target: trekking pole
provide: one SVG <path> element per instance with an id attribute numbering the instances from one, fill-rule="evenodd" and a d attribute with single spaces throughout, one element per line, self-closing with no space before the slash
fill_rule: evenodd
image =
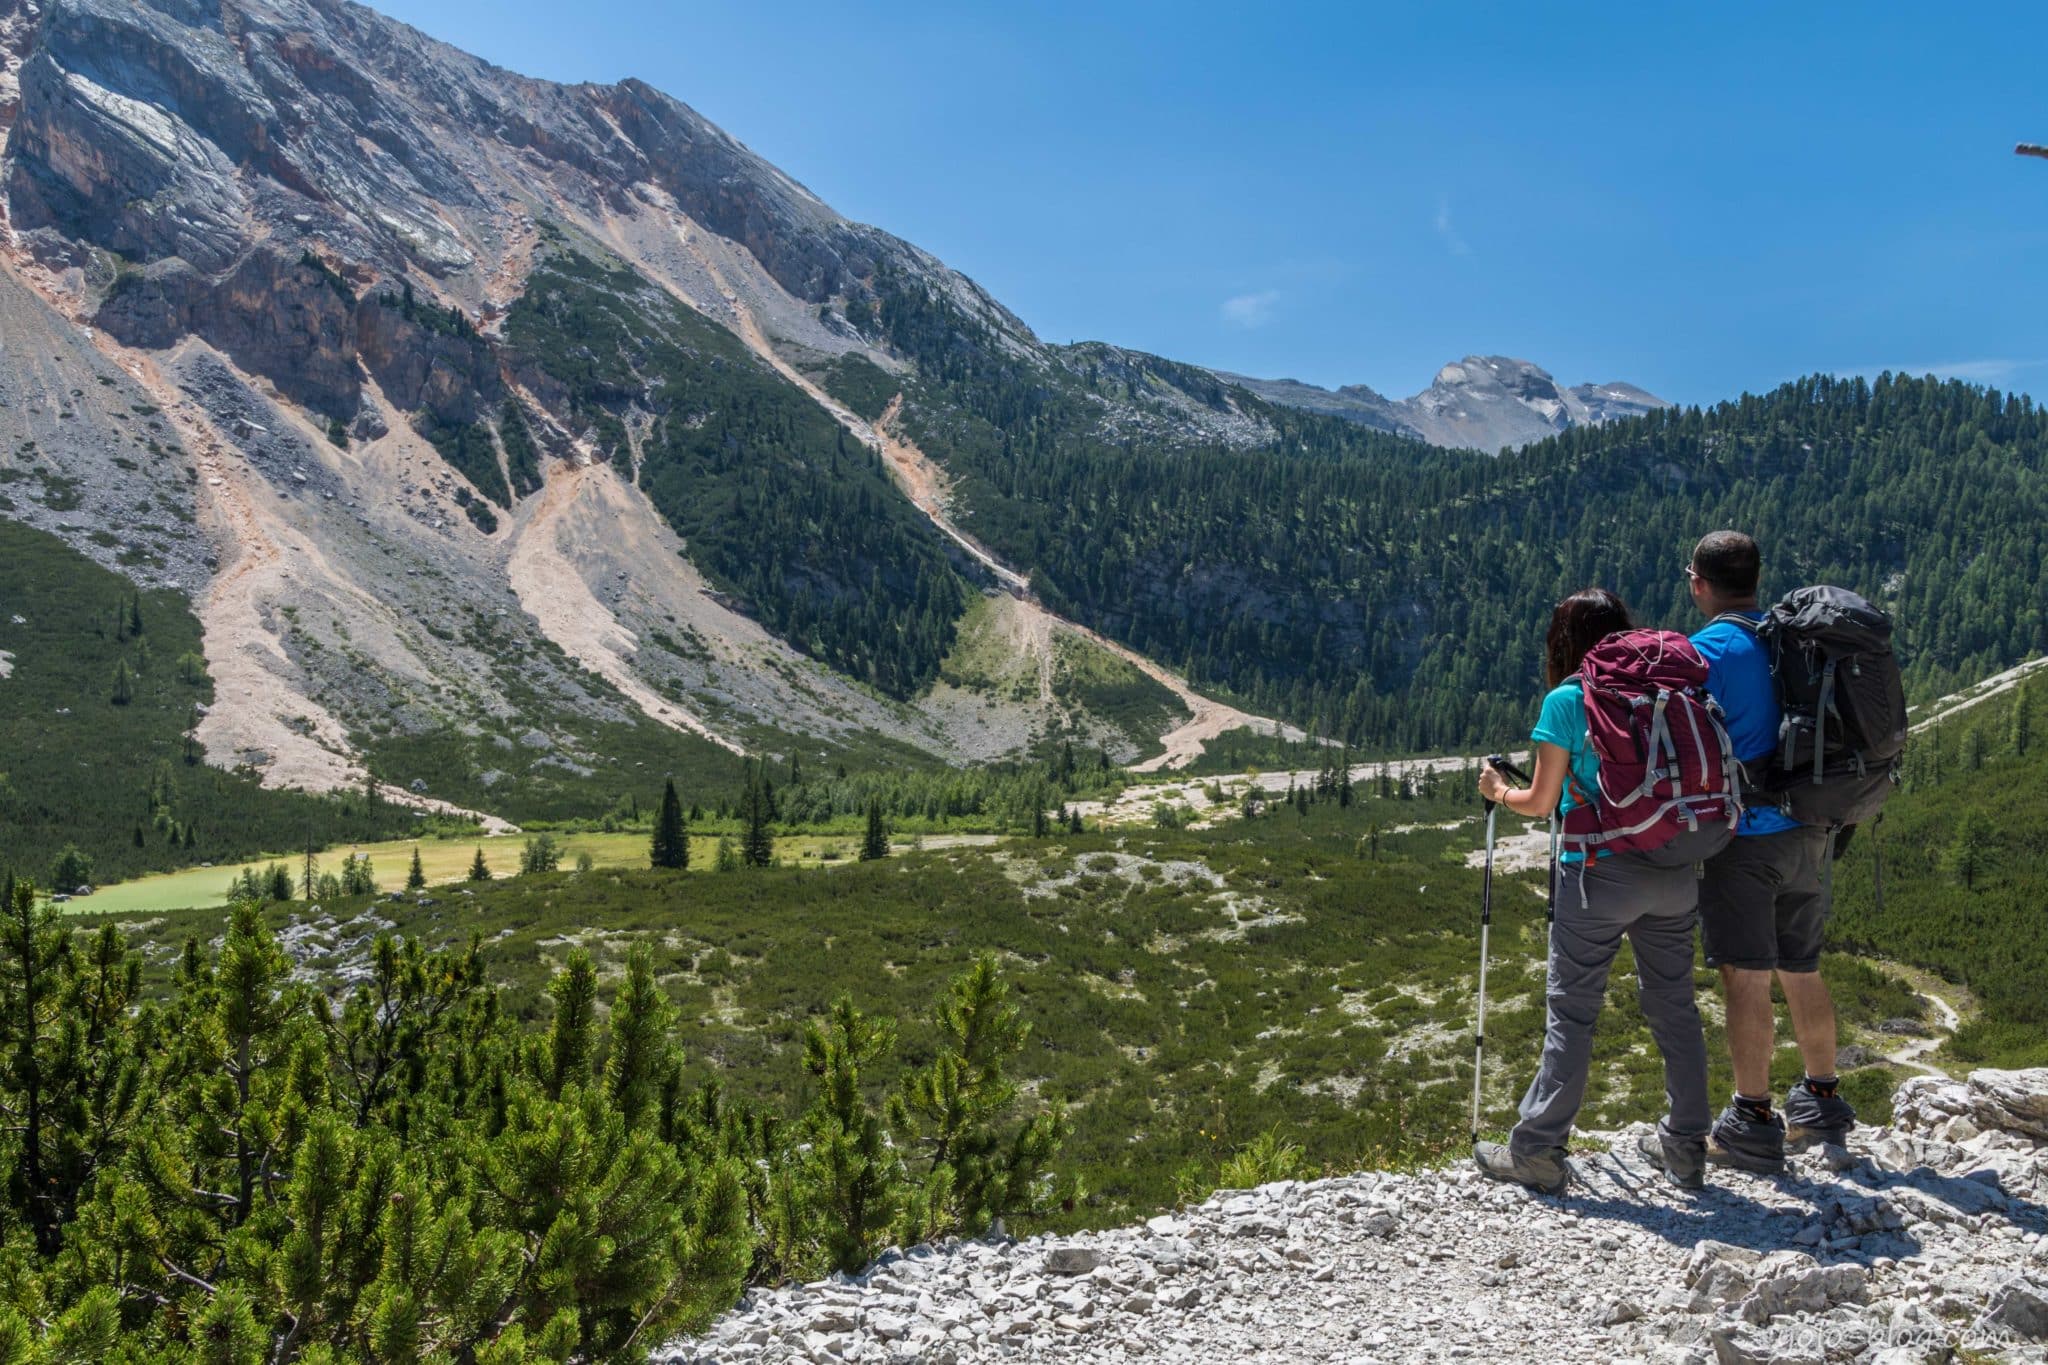
<path id="1" fill-rule="evenodd" d="M 1493 871 L 1497 809 L 1495 802 L 1486 801 L 1486 837 L 1482 892 L 1482 907 L 1479 966 L 1477 988 L 1477 1014 L 1474 1079 L 1472 1103 L 1471 1137 L 1475 1145 L 1479 1140 L 1481 1099 L 1483 1071 L 1486 988 L 1492 902 Z"/>
<path id="2" fill-rule="evenodd" d="M 1471 1139 L 1476 1143 L 1479 1137 L 1482 1094 L 1486 1000 L 1486 981 L 1489 955 L 1497 813 L 1498 808 L 1495 802 L 1488 800 L 1484 803 L 1487 818 L 1482 890 L 1482 907 L 1479 968 L 1477 987 L 1477 1013 Z M 1529 778 L 1502 754 L 1487 756 L 1484 762 L 1505 777 L 1529 786 Z"/>
<path id="3" fill-rule="evenodd" d="M 1483 877 L 1480 958 L 1477 988 L 1477 1018 L 1471 1132 L 1475 1144 L 1479 1138 L 1482 1095 L 1487 972 L 1489 955 L 1497 813 L 1498 807 L 1494 801 L 1484 801 L 1487 818 Z M 1484 762 L 1508 779 L 1530 786 L 1532 780 L 1502 754 L 1487 756 Z M 1553 819 L 1553 849 L 1555 835 Z"/>

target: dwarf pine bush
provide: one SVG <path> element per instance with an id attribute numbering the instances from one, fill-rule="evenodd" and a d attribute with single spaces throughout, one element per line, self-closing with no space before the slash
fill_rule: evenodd
<path id="1" fill-rule="evenodd" d="M 806 1040 L 818 1092 L 795 1119 L 761 1112 L 709 1086 L 685 1090 L 672 1009 L 644 946 L 635 950 L 609 1012 L 597 1010 L 597 972 L 588 954 L 574 949 L 549 987 L 553 1016 L 538 1034 L 520 1026 L 483 970 L 478 944 L 432 952 L 415 940 L 380 937 L 359 980 L 322 989 L 301 979 L 252 900 L 236 905 L 217 948 L 188 941 L 164 1000 L 142 998 L 140 961 L 111 924 L 83 943 L 29 885 L 8 882 L 0 916 L 0 1097 L 10 1178 L 0 1199 L 0 1360 L 269 1362 L 437 1359 L 490 1362 L 638 1360 L 666 1338 L 701 1327 L 733 1301 L 749 1278 L 859 1265 L 897 1236 L 982 1231 L 995 1216 L 1029 1210 L 1051 1190 L 1045 1171 L 1066 1131 L 1063 1115 L 1022 1113 L 1001 1070 L 1024 1036 L 991 959 L 977 964 L 941 1005 L 947 1041 L 894 1105 L 875 1103 L 859 1069 L 891 1046 L 894 1030 L 842 1000 Z"/>

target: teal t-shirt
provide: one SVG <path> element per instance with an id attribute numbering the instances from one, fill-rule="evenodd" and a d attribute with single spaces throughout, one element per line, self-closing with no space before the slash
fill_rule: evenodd
<path id="1" fill-rule="evenodd" d="M 1531 737 L 1536 742 L 1554 744 L 1568 752 L 1571 781 L 1566 784 L 1560 800 L 1559 817 L 1580 804 L 1573 796 L 1573 785 L 1591 801 L 1597 789 L 1599 759 L 1589 740 L 1580 680 L 1573 676 L 1551 690 L 1543 699 Z M 1583 860 L 1583 853 L 1566 852 L 1560 855 L 1560 862 L 1578 862 Z"/>

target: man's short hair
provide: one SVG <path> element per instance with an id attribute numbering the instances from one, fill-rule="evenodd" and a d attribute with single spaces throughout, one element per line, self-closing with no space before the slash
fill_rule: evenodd
<path id="1" fill-rule="evenodd" d="M 1729 597 L 1748 597 L 1756 595 L 1760 577 L 1760 553 L 1756 542 L 1748 535 L 1738 531 L 1724 530 L 1711 533 L 1701 539 L 1693 552 L 1692 565 L 1695 573 L 1723 595 Z"/>

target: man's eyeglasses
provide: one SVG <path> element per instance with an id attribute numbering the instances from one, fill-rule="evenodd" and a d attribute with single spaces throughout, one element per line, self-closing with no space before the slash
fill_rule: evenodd
<path id="1" fill-rule="evenodd" d="M 1694 581 L 1699 581 L 1700 576 L 1689 562 L 1685 567 L 1685 572 L 1689 580 Z"/>

